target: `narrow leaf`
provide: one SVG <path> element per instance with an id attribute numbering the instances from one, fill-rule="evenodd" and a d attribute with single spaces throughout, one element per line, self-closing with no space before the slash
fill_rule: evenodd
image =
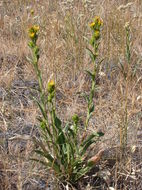
<path id="1" fill-rule="evenodd" d="M 86 48 L 93 62 L 95 61 L 96 57 L 93 52 L 93 51 L 88 48 Z"/>
<path id="2" fill-rule="evenodd" d="M 85 70 L 85 71 L 91 78 L 93 81 L 95 79 L 95 75 L 90 72 L 89 70 Z"/>
<path id="3" fill-rule="evenodd" d="M 59 169 L 55 167 L 53 168 L 53 167 L 50 162 L 48 162 L 36 159 L 37 158 L 31 158 L 30 160 L 38 162 L 46 167 L 52 168 L 54 169 L 52 170 L 54 170 L 58 173 L 60 173 L 60 170 Z M 47 169 L 48 169 L 49 168 L 47 168 Z"/>
<path id="4" fill-rule="evenodd" d="M 60 167 L 59 166 L 55 160 L 55 158 L 50 154 L 46 152 L 44 152 L 40 150 L 35 150 L 36 153 L 46 158 L 47 160 L 48 158 L 49 163 L 48 161 L 48 165 L 54 169 L 54 170 L 59 172 L 60 171 Z"/>
<path id="5" fill-rule="evenodd" d="M 89 109 L 89 114 L 93 112 L 94 110 L 94 105 L 92 105 Z"/>
<path id="6" fill-rule="evenodd" d="M 34 100 L 37 104 L 44 118 L 47 119 L 47 116 L 42 105 L 40 103 L 34 96 L 33 98 Z"/>
<path id="7" fill-rule="evenodd" d="M 87 142 L 80 150 L 80 155 L 84 155 L 87 150 L 92 144 L 96 142 L 96 140 L 91 140 Z"/>

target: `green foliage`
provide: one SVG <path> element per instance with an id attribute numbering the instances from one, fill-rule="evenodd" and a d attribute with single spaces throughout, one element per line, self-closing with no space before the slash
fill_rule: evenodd
<path id="1" fill-rule="evenodd" d="M 97 16 L 96 15 L 91 24 L 90 23 L 90 27 L 92 30 L 92 37 L 90 41 L 90 45 L 91 45 L 93 50 L 87 48 L 88 53 L 92 61 L 93 65 L 93 71 L 90 71 L 86 70 L 86 72 L 91 78 L 91 88 L 90 93 L 88 97 L 86 95 L 84 96 L 87 101 L 87 106 L 88 106 L 87 110 L 87 114 L 85 127 L 87 131 L 87 129 L 89 122 L 89 121 L 94 110 L 94 107 L 93 100 L 96 87 L 96 76 L 99 71 L 100 65 L 102 61 L 100 63 L 96 63 L 96 61 L 98 54 L 98 49 L 99 47 L 101 34 L 100 33 L 101 27 L 103 24 L 102 20 Z"/>
<path id="2" fill-rule="evenodd" d="M 67 181 L 73 184 L 80 178 L 86 174 L 93 166 L 89 164 L 88 160 L 89 156 L 89 151 L 88 150 L 92 144 L 99 140 L 103 133 L 93 133 L 89 135 L 82 139 L 80 139 L 79 127 L 79 117 L 76 113 L 72 116 L 72 120 L 65 125 L 63 125 L 61 120 L 57 117 L 55 102 L 55 84 L 54 80 L 49 81 L 46 88 L 44 88 L 41 72 L 38 65 L 39 55 L 39 47 L 37 46 L 38 34 L 39 27 L 35 26 L 29 30 L 30 43 L 28 44 L 31 50 L 32 55 L 32 59 L 29 59 L 33 66 L 39 83 L 39 99 L 34 98 L 41 112 L 41 116 L 38 118 L 39 122 L 39 127 L 41 132 L 41 136 L 40 140 L 34 137 L 34 143 L 39 146 L 35 151 L 38 156 L 40 157 L 31 159 L 37 161 L 42 164 L 48 169 L 52 169 L 54 173 L 62 182 Z M 86 71 L 92 79 L 92 86 L 89 98 L 86 96 L 88 106 L 87 123 L 83 126 L 87 127 L 91 115 L 94 110 L 93 97 L 95 86 L 96 63 L 94 66 L 94 71 Z M 91 54 L 92 60 L 95 61 L 97 52 L 93 53 L 90 49 L 89 51 Z M 95 43 L 95 51 L 98 47 L 98 36 Z"/>

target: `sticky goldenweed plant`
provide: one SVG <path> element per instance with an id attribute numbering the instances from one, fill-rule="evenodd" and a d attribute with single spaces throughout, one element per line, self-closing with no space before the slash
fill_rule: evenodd
<path id="1" fill-rule="evenodd" d="M 103 22 L 101 18 L 97 16 L 96 15 L 91 24 L 90 22 L 90 27 L 92 31 L 92 37 L 90 41 L 90 45 L 93 47 L 91 49 L 87 48 L 89 54 L 92 62 L 93 64 L 93 71 L 86 70 L 87 74 L 91 77 L 91 88 L 89 96 L 84 93 L 83 94 L 87 102 L 87 115 L 86 119 L 85 128 L 87 130 L 89 122 L 89 121 L 94 110 L 94 105 L 93 100 L 96 87 L 96 75 L 97 75 L 99 71 L 100 65 L 102 61 L 98 62 L 96 62 L 98 55 L 98 50 L 100 42 L 101 34 L 101 28 L 103 24 Z"/>
<path id="2" fill-rule="evenodd" d="M 100 132 L 96 133 L 95 132 L 85 136 L 86 137 L 82 140 L 79 135 L 79 118 L 77 114 L 72 115 L 72 120 L 63 125 L 61 119 L 57 116 L 55 103 L 56 89 L 55 81 L 51 79 L 48 83 L 46 87 L 44 87 L 41 71 L 39 67 L 39 59 L 40 57 L 39 52 L 39 48 L 37 42 L 39 35 L 39 26 L 33 25 L 29 30 L 29 36 L 30 40 L 28 44 L 31 51 L 31 58 L 28 58 L 29 62 L 32 64 L 38 80 L 39 87 L 38 91 L 39 95 L 39 99 L 34 98 L 40 110 L 41 114 L 38 118 L 39 124 L 39 128 L 41 132 L 40 140 L 34 136 L 33 140 L 38 148 L 35 151 L 38 156 L 31 159 L 44 165 L 47 170 L 53 171 L 53 174 L 63 183 L 67 183 L 74 184 L 83 176 L 94 166 L 96 158 L 92 157 L 91 159 L 89 156 L 89 152 L 88 150 L 92 144 L 98 141 L 102 135 L 104 134 Z M 94 53 L 90 50 L 91 57 L 94 62 L 94 69 L 92 72 L 88 71 L 87 72 L 92 78 L 92 86 L 90 94 L 88 98 L 88 111 L 86 123 L 84 125 L 85 129 L 87 126 L 90 118 L 93 111 L 93 97 L 95 86 L 95 77 L 97 66 L 95 62 L 98 52 L 99 41 L 100 35 L 100 28 L 102 25 L 102 21 L 99 17 L 95 17 L 94 23 L 90 26 L 93 32 L 93 35 L 90 43 L 94 49 Z"/>

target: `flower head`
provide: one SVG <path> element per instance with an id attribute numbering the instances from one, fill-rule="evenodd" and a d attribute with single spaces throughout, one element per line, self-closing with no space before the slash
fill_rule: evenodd
<path id="1" fill-rule="evenodd" d="M 100 27 L 103 25 L 103 21 L 99 16 L 95 16 L 92 23 L 90 23 L 90 28 L 94 30 L 100 30 Z"/>
<path id="2" fill-rule="evenodd" d="M 75 114 L 72 116 L 72 120 L 73 120 L 75 124 L 77 124 L 79 120 L 79 118 L 77 114 Z"/>
<path id="3" fill-rule="evenodd" d="M 99 30 L 95 30 L 94 33 L 94 37 L 97 41 L 100 37 L 100 31 Z"/>
<path id="4" fill-rule="evenodd" d="M 39 26 L 38 25 L 34 25 L 33 28 L 34 31 L 37 32 L 39 31 Z"/>
<path id="5" fill-rule="evenodd" d="M 39 26 L 37 25 L 33 25 L 29 30 L 29 36 L 31 39 L 32 40 L 37 40 L 38 33 L 39 29 Z"/>
<path id="6" fill-rule="evenodd" d="M 33 9 L 30 11 L 31 15 L 35 14 L 34 13 L 34 10 Z"/>
<path id="7" fill-rule="evenodd" d="M 29 32 L 29 36 L 32 40 L 35 36 L 35 33 L 33 32 Z"/>
<path id="8" fill-rule="evenodd" d="M 92 23 L 90 23 L 90 28 L 91 28 L 93 33 L 92 37 L 90 41 L 90 43 L 93 47 L 95 45 L 96 41 L 100 39 L 100 34 L 101 26 L 103 25 L 103 21 L 99 16 L 95 16 Z"/>
<path id="9" fill-rule="evenodd" d="M 103 21 L 99 16 L 95 16 L 94 19 L 94 23 L 95 21 L 96 25 L 100 26 L 99 27 L 103 25 Z"/>
<path id="10" fill-rule="evenodd" d="M 55 84 L 54 80 L 52 80 L 48 82 L 47 89 L 49 93 L 50 93 L 54 92 L 55 88 Z"/>
<path id="11" fill-rule="evenodd" d="M 95 26 L 95 22 L 93 22 L 89 24 L 91 29 L 92 28 Z"/>

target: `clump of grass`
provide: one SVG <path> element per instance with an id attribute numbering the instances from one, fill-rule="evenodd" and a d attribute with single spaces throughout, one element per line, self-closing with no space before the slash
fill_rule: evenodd
<path id="1" fill-rule="evenodd" d="M 128 115 L 128 99 L 129 87 L 131 83 L 133 76 L 134 78 L 134 73 L 131 66 L 131 42 L 130 27 L 130 23 L 127 22 L 125 25 L 126 37 L 126 60 L 125 64 L 120 63 L 120 70 L 122 74 L 124 83 L 123 103 L 122 108 L 124 108 L 123 111 L 123 115 L 121 120 L 120 131 L 120 141 L 121 155 L 123 158 L 126 152 L 127 143 L 128 129 L 128 124 L 129 120 Z"/>
<path id="2" fill-rule="evenodd" d="M 90 158 L 88 149 L 92 146 L 91 145 L 97 142 L 103 134 L 102 132 L 95 133 L 95 132 L 88 135 L 81 139 L 79 131 L 80 126 L 80 117 L 76 114 L 72 115 L 72 120 L 64 124 L 58 116 L 56 112 L 56 106 L 55 102 L 56 92 L 56 87 L 55 82 L 53 79 L 48 82 L 46 87 L 44 85 L 41 71 L 39 67 L 39 57 L 40 59 L 39 50 L 40 50 L 37 44 L 39 33 L 39 26 L 33 25 L 29 30 L 29 35 L 30 41 L 27 45 L 30 47 L 32 56 L 29 60 L 33 66 L 38 80 L 39 86 L 38 93 L 39 91 L 39 99 L 34 98 L 41 112 L 41 116 L 38 118 L 39 122 L 39 126 L 41 133 L 41 137 L 42 138 L 38 139 L 34 137 L 34 141 L 39 148 L 34 151 L 41 157 L 39 158 L 33 158 L 34 161 L 37 161 L 44 165 L 46 168 L 52 170 L 54 175 L 60 180 L 64 183 L 74 184 L 92 168 L 98 159 L 99 158 L 94 157 Z M 86 71 L 91 78 L 91 87 L 90 96 L 84 95 L 87 101 L 87 113 L 86 122 L 84 123 L 84 127 L 87 131 L 87 129 L 92 113 L 94 110 L 93 97 L 94 97 L 96 74 L 99 68 L 99 63 L 96 63 L 96 59 L 98 55 L 98 50 L 100 41 L 102 21 L 99 17 L 95 17 L 93 22 L 89 25 L 92 31 L 92 36 L 90 42 L 93 50 L 89 49 L 88 50 L 93 63 L 93 71 Z M 100 156 L 102 152 L 98 155 Z"/>

